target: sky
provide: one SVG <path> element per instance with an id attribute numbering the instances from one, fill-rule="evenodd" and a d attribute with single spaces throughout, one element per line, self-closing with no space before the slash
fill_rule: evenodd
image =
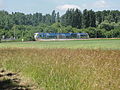
<path id="1" fill-rule="evenodd" d="M 54 10 L 56 10 L 56 12 L 58 11 L 61 13 L 59 14 L 64 14 L 67 9 L 70 8 L 68 9 L 73 8 L 77 8 L 81 10 L 81 11 L 85 9 L 93 9 L 94 11 L 103 10 L 120 10 L 120 0 L 0 0 L 0 10 L 4 10 L 10 12 L 10 13 L 13 12 L 20 12 L 28 14 L 33 13 L 39 12 L 40 13 L 46 14 L 50 13 L 49 14 Z"/>

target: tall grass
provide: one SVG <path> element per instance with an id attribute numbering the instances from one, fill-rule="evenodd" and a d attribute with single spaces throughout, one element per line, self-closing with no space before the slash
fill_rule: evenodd
<path id="1" fill-rule="evenodd" d="M 77 49 L 41 49 L 21 48 L 10 48 L 2 49 L 1 47 L 0 52 L 0 68 L 6 68 L 7 70 L 11 70 L 16 72 L 20 72 L 24 75 L 22 76 L 28 77 L 34 81 L 38 84 L 40 88 L 47 90 L 119 90 L 120 88 L 120 50 L 97 50 Z"/>

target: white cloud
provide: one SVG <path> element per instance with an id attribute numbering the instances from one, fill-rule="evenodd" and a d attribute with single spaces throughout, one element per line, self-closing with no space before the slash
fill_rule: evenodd
<path id="1" fill-rule="evenodd" d="M 81 9 L 78 5 L 68 4 L 64 4 L 66 5 L 62 5 L 55 7 L 59 10 L 64 10 L 62 11 L 69 9 L 77 9 L 75 8 Z"/>
<path id="2" fill-rule="evenodd" d="M 105 9 L 110 7 L 109 2 L 106 2 L 106 0 L 98 0 L 95 2 L 85 4 L 87 3 L 85 3 L 81 5 L 82 9 L 89 9 L 100 10 Z"/>
<path id="3" fill-rule="evenodd" d="M 62 5 L 56 7 L 56 10 L 66 11 L 68 9 L 77 8 L 81 10 L 88 9 L 100 10 L 105 9 L 110 7 L 109 2 L 108 2 L 105 0 L 97 0 L 97 1 L 89 3 L 84 3 L 79 6 L 79 5 L 70 4 L 66 4 Z"/>
<path id="4" fill-rule="evenodd" d="M 97 1 L 93 4 L 94 6 L 99 8 L 103 8 L 108 6 L 107 2 L 104 0 L 100 0 L 98 1 Z"/>

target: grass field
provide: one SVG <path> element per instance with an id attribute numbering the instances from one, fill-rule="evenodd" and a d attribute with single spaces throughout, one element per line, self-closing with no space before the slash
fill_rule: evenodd
<path id="1" fill-rule="evenodd" d="M 120 40 L 83 40 L 79 41 L 73 41 L 43 42 L 8 42 L 0 43 L 0 68 L 2 68 L 15 72 L 20 72 L 23 76 L 28 78 L 30 79 L 38 85 L 40 89 L 38 90 L 119 90 L 120 88 Z M 18 48 L 20 47 L 26 47 L 24 48 Z"/>
<path id="2" fill-rule="evenodd" d="M 112 39 L 108 40 L 110 39 L 101 39 L 97 40 L 82 40 L 76 41 L 78 40 L 74 41 L 55 41 L 39 42 L 6 42 L 0 43 L 0 48 L 13 47 L 23 47 L 38 48 L 75 48 L 73 49 L 77 48 L 81 48 L 94 49 L 100 48 L 101 49 L 120 49 L 120 39 L 110 40 Z"/>
<path id="3" fill-rule="evenodd" d="M 8 49 L 0 49 L 0 67 L 11 71 L 18 72 L 22 73 L 23 76 L 28 77 L 32 80 L 34 80 L 42 90 L 119 90 L 120 88 L 120 51 L 118 50 L 95 50 L 75 49 L 31 49 L 23 48 L 25 49 L 17 48 L 10 49 L 6 48 Z"/>

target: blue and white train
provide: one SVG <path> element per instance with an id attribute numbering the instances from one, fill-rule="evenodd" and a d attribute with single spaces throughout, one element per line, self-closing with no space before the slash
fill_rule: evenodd
<path id="1" fill-rule="evenodd" d="M 89 37 L 88 33 L 34 33 L 34 36 L 35 40 L 42 39 L 85 39 L 89 38 Z"/>

